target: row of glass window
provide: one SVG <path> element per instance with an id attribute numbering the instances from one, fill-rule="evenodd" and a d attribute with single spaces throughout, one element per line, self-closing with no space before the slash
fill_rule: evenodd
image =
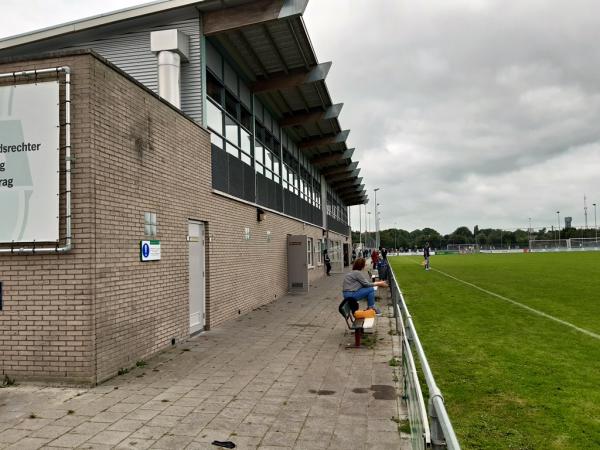
<path id="1" fill-rule="evenodd" d="M 347 223 L 347 208 L 344 206 L 339 197 L 335 192 L 328 188 L 327 197 L 327 215 L 343 223 Z"/>
<path id="2" fill-rule="evenodd" d="M 212 74 L 208 73 L 207 80 L 209 99 L 207 103 L 207 124 L 211 131 L 211 140 L 213 144 L 240 159 L 245 163 L 252 166 L 252 153 L 251 114 Z M 265 127 L 257 120 L 255 124 L 254 165 L 256 171 L 307 201 L 317 207 L 321 208 L 320 185 L 311 175 L 307 169 L 299 168 L 304 176 L 299 176 L 296 170 L 289 165 L 282 166 L 279 156 L 272 149 L 279 149 L 281 144 L 271 131 Z M 286 159 L 298 167 L 298 160 L 292 156 L 288 150 L 283 148 Z"/>
<path id="3" fill-rule="evenodd" d="M 207 42 L 207 71 L 206 75 L 207 93 L 209 98 L 207 110 L 207 123 L 212 132 L 211 140 L 215 145 L 240 159 L 250 166 L 254 165 L 255 170 L 316 207 L 321 208 L 321 191 L 320 174 L 297 147 L 291 138 L 281 130 L 277 122 L 257 98 L 252 106 L 252 96 L 249 88 L 211 42 Z M 283 162 L 280 158 L 280 149 L 283 155 Z M 254 149 L 253 146 L 253 127 L 254 129 Z M 252 112 L 254 106 L 254 124 Z"/>

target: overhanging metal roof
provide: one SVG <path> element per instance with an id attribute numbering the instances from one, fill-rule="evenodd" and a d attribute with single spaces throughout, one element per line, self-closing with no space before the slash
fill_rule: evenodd
<path id="1" fill-rule="evenodd" d="M 215 32 L 209 29 L 205 31 L 209 38 L 226 50 L 244 71 L 247 78 L 254 82 L 255 93 L 263 104 L 267 105 L 282 124 L 290 123 L 286 129 L 307 157 L 320 169 L 331 166 L 340 169 L 349 168 L 338 172 L 337 181 L 351 180 L 357 177 L 350 166 L 353 162 L 346 143 L 349 131 L 342 129 L 338 117 L 342 104 L 334 105 L 325 80 L 330 64 L 319 64 L 301 15 L 293 15 L 276 20 L 251 24 L 243 27 Z M 357 190 L 350 201 L 347 193 L 342 198 L 355 203 L 362 193 Z"/>
<path id="2" fill-rule="evenodd" d="M 358 173 L 346 143 L 349 131 L 342 129 L 338 118 L 342 104 L 334 105 L 325 81 L 331 63 L 319 64 L 302 17 L 308 0 L 161 0 L 39 30 L 0 40 L 0 50 L 17 47 L 127 21 L 183 8 L 194 7 L 203 13 L 204 33 L 226 50 L 244 72 L 247 78 L 254 82 L 253 89 L 261 101 L 273 112 L 307 157 L 323 171 L 333 188 L 348 205 L 361 203 L 367 200 L 356 181 Z M 334 173 L 329 178 L 327 173 Z"/>

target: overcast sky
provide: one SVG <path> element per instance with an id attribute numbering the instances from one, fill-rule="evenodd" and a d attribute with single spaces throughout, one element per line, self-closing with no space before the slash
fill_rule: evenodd
<path id="1" fill-rule="evenodd" d="M 596 0 L 511 1 L 463 0 L 311 0 L 304 17 L 320 61 L 334 61 L 327 83 L 334 101 L 346 103 L 340 117 L 342 127 L 352 129 L 347 145 L 354 148 L 370 196 L 369 211 L 373 211 L 373 188 L 377 187 L 383 228 L 395 226 L 410 230 L 428 226 L 446 234 L 461 225 L 485 227 L 526 228 L 530 216 L 534 227 L 556 225 L 558 209 L 562 217 L 571 215 L 575 226 L 583 226 L 583 194 L 588 194 L 588 225 L 594 226 L 594 202 L 600 203 L 600 19 Z M 0 0 L 0 36 L 7 36 L 145 2 L 132 0 L 52 0 Z M 352 227 L 358 229 L 358 208 L 352 208 Z"/>

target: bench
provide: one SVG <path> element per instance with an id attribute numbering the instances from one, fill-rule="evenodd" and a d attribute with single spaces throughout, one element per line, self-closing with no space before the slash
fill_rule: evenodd
<path id="1" fill-rule="evenodd" d="M 361 339 L 365 329 L 372 329 L 375 324 L 375 318 L 356 319 L 354 316 L 354 311 L 358 310 L 358 302 L 353 298 L 347 298 L 342 301 L 339 307 L 339 312 L 344 318 L 349 329 L 354 331 L 355 340 L 355 344 L 352 348 L 361 348 Z"/>

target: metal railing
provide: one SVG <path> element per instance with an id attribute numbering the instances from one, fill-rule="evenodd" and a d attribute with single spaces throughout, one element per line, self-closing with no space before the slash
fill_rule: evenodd
<path id="1" fill-rule="evenodd" d="M 444 404 L 444 398 L 436 383 L 409 311 L 392 269 L 390 267 L 389 278 L 397 330 L 400 335 L 402 344 L 402 363 L 404 379 L 404 393 L 408 409 L 408 415 L 411 431 L 412 448 L 415 450 L 420 449 L 438 449 L 459 450 L 460 446 Z M 413 354 L 413 347 L 418 360 L 428 388 L 429 397 L 426 407 L 420 383 Z"/>

